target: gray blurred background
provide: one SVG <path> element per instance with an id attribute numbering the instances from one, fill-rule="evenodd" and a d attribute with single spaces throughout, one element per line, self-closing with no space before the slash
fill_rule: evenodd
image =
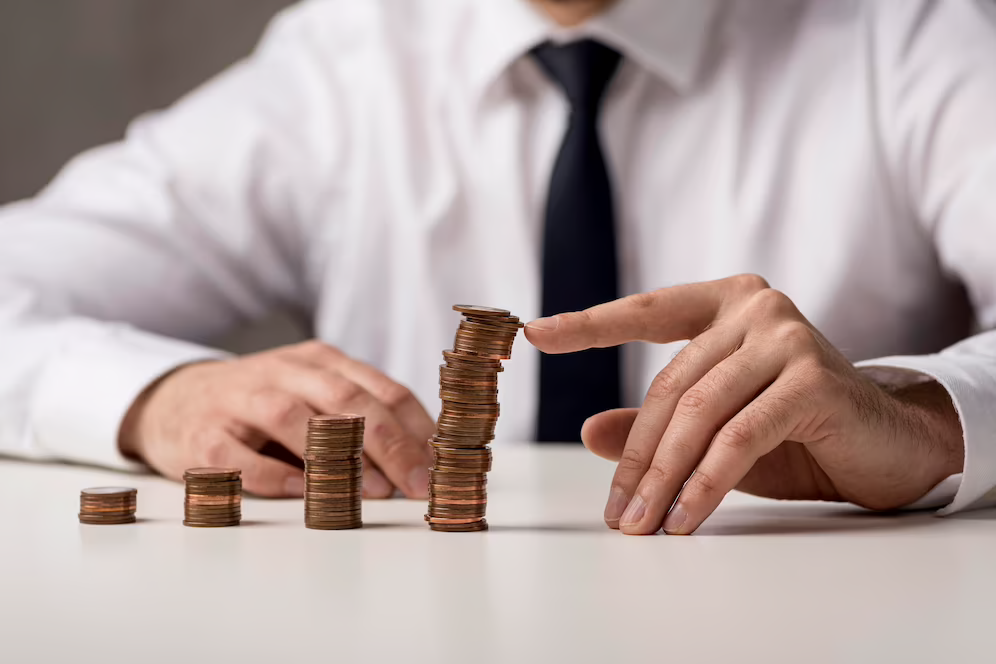
<path id="1" fill-rule="evenodd" d="M 0 0 L 0 204 L 32 195 L 47 182 L 68 159 L 85 148 L 119 139 L 130 119 L 143 112 L 166 106 L 234 61 L 250 53 L 270 18 L 291 0 Z"/>
<path id="2" fill-rule="evenodd" d="M 270 18 L 293 0 L 0 0 L 0 204 L 32 196 L 52 178 L 66 161 L 84 149 L 120 139 L 129 121 L 141 113 L 164 107 L 252 51 Z M 279 314 L 218 342 L 222 346 L 240 353 L 295 341 L 308 334 L 301 323 Z"/>

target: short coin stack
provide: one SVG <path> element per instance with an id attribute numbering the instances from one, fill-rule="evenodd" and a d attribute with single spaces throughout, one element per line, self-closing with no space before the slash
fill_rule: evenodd
<path id="1" fill-rule="evenodd" d="M 81 490 L 79 519 L 80 523 L 94 525 L 109 525 L 133 523 L 137 520 L 135 516 L 137 497 L 137 490 L 133 488 L 117 487 L 98 487 Z"/>
<path id="2" fill-rule="evenodd" d="M 305 524 L 307 528 L 326 530 L 354 529 L 362 527 L 362 458 L 365 418 L 357 415 L 323 415 L 310 418 L 308 428 L 305 455 Z"/>
<path id="3" fill-rule="evenodd" d="M 241 521 L 241 493 L 242 489 L 241 470 L 226 468 L 194 468 L 186 471 L 183 476 L 186 486 L 184 525 L 192 527 L 215 527 L 238 526 Z"/>
<path id="4" fill-rule="evenodd" d="M 493 440 L 499 411 L 497 375 L 503 370 L 501 360 L 508 359 L 519 328 L 524 325 L 507 310 L 467 305 L 455 305 L 454 310 L 464 315 L 456 334 L 453 351 L 443 351 L 445 364 L 440 366 L 440 394 L 442 410 L 437 421 L 437 433 L 430 441 L 433 450 L 434 464 L 430 471 L 429 510 L 425 517 L 432 530 L 453 532 L 486 531 L 486 473 L 491 470 L 492 454 L 488 445 Z"/>

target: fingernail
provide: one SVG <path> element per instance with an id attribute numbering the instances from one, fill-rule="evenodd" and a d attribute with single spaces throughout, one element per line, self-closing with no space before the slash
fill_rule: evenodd
<path id="1" fill-rule="evenodd" d="M 364 472 L 363 483 L 363 488 L 368 495 L 379 497 L 387 497 L 391 495 L 394 488 L 382 474 L 375 470 L 371 469 Z"/>
<path id="2" fill-rule="evenodd" d="M 612 522 L 618 522 L 621 516 L 626 508 L 628 500 L 624 492 L 618 488 L 612 488 L 604 512 L 604 519 L 607 523 Z"/>
<path id="3" fill-rule="evenodd" d="M 625 527 L 637 525 L 642 519 L 646 511 L 646 504 L 643 498 L 638 494 L 633 497 L 625 511 L 620 518 L 620 526 Z"/>
<path id="4" fill-rule="evenodd" d="M 289 496 L 299 497 L 303 495 L 304 491 L 305 483 L 303 476 L 291 476 L 286 479 L 285 484 L 285 493 Z"/>
<path id="5" fill-rule="evenodd" d="M 682 505 L 679 503 L 673 506 L 666 518 L 662 529 L 667 533 L 673 535 L 682 535 L 689 534 L 682 529 L 687 519 L 687 514 Z"/>
<path id="6" fill-rule="evenodd" d="M 557 329 L 559 325 L 559 318 L 555 316 L 551 317 L 539 318 L 527 324 L 526 327 L 537 330 L 544 331 L 552 331 Z"/>
<path id="7" fill-rule="evenodd" d="M 427 468 L 417 467 L 410 472 L 409 479 L 409 496 L 413 498 L 424 498 L 428 496 L 428 488 L 429 480 Z"/>

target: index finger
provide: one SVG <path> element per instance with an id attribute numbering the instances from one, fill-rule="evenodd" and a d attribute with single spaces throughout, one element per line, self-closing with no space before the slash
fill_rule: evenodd
<path id="1" fill-rule="evenodd" d="M 633 295 L 577 312 L 564 313 L 534 321 L 526 325 L 524 332 L 528 340 L 542 352 L 556 354 L 613 346 L 635 341 L 667 343 L 694 338 L 705 330 L 717 319 L 724 304 L 734 294 L 742 292 L 755 292 L 768 286 L 763 279 L 752 275 L 743 275 L 722 280 L 681 285 Z"/>

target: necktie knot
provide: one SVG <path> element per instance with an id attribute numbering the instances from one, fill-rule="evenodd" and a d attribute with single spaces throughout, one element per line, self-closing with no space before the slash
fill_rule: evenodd
<path id="1" fill-rule="evenodd" d="M 561 45 L 546 42 L 533 49 L 532 54 L 546 74 L 562 88 L 576 113 L 582 113 L 593 118 L 597 115 L 601 102 L 608 87 L 617 70 L 621 57 L 618 52 L 590 38 Z"/>

